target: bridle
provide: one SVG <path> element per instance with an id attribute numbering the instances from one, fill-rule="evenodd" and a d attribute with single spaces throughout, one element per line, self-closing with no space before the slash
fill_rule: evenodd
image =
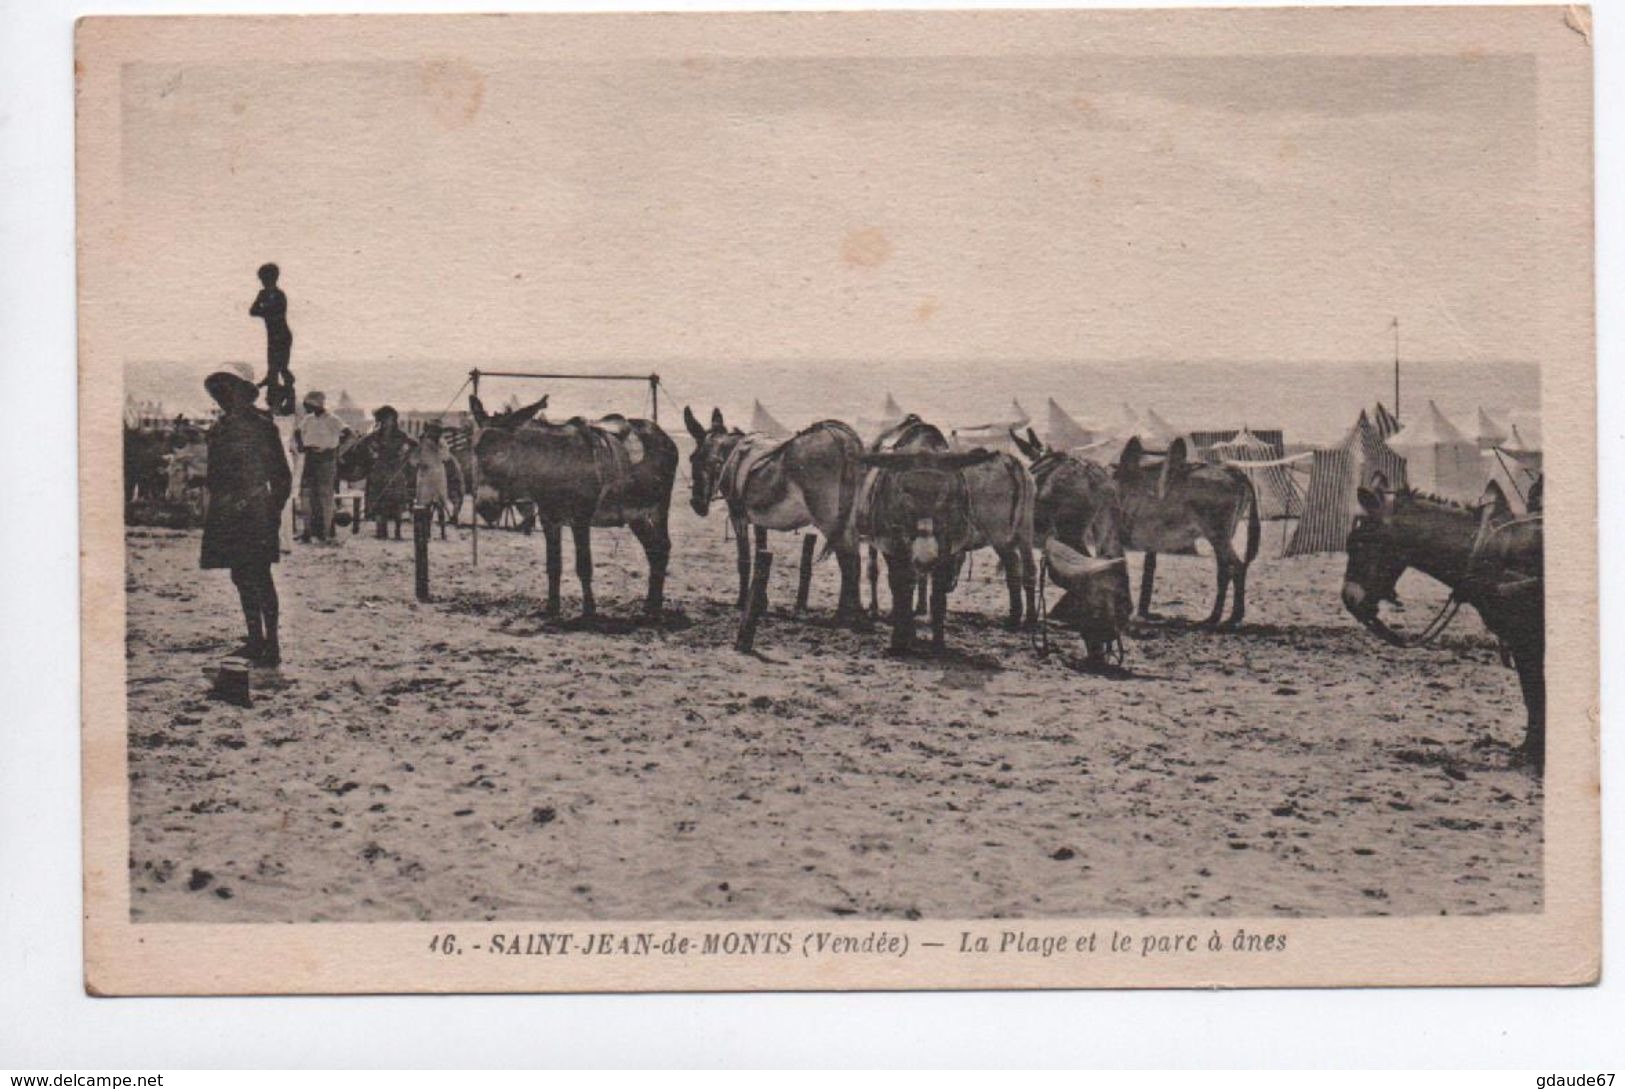
<path id="1" fill-rule="evenodd" d="M 1462 604 L 1471 602 L 1470 593 L 1475 567 L 1488 544 L 1500 533 L 1515 526 L 1542 522 L 1541 514 L 1531 514 L 1497 523 L 1492 520 L 1493 507 L 1481 505 L 1476 508 L 1480 514 L 1480 522 L 1461 577 L 1446 600 L 1420 632 L 1410 636 L 1401 635 L 1380 619 L 1378 605 L 1367 612 L 1355 612 L 1356 619 L 1369 631 L 1387 644 L 1403 649 L 1412 649 L 1430 645 L 1438 640 L 1452 623 Z M 1355 533 L 1364 527 L 1363 518 L 1355 523 Z"/>

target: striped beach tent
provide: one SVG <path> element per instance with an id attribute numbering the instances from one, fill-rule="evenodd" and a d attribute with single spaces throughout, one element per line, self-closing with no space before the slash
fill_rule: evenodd
<path id="1" fill-rule="evenodd" d="M 767 435 L 774 438 L 787 438 L 791 436 L 792 432 L 769 413 L 759 400 L 753 400 L 753 406 L 751 416 L 750 431 Z"/>
<path id="2" fill-rule="evenodd" d="M 1398 420 L 1379 401 L 1371 416 L 1362 410 L 1357 425 L 1362 457 L 1360 484 L 1369 487 L 1379 474 L 1390 489 L 1399 489 L 1407 484 L 1405 459 L 1387 445 L 1386 439 L 1400 430 Z"/>
<path id="3" fill-rule="evenodd" d="M 1215 444 L 1210 448 L 1212 456 L 1222 464 L 1240 469 L 1246 473 L 1254 488 L 1261 518 L 1271 520 L 1300 517 L 1302 510 L 1302 495 L 1292 473 L 1292 459 L 1281 459 L 1277 448 L 1244 428 L 1233 439 Z M 1307 460 L 1302 454 L 1296 460 Z"/>
<path id="4" fill-rule="evenodd" d="M 1338 445 L 1311 451 L 1310 476 L 1301 518 L 1283 554 L 1288 556 L 1344 551 L 1357 509 L 1356 489 L 1360 470 L 1360 428 L 1356 424 Z"/>

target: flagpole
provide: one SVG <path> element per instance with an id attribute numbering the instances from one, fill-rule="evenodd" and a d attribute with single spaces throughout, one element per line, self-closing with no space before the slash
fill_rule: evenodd
<path id="1" fill-rule="evenodd" d="M 1397 314 L 1393 319 L 1394 343 L 1394 413 L 1396 420 L 1400 418 L 1401 411 L 1400 398 L 1400 360 L 1399 337 L 1399 324 Z"/>

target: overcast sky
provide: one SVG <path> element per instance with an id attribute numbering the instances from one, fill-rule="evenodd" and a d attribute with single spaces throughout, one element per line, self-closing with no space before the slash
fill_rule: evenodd
<path id="1" fill-rule="evenodd" d="M 155 340 L 127 345 L 130 360 L 263 360 L 264 330 L 247 316 L 261 261 L 281 263 L 295 337 L 294 365 L 365 360 L 383 370 L 406 362 L 687 361 L 700 368 L 744 360 L 1381 359 L 1395 313 L 1415 359 L 1533 358 L 1535 67 L 1525 56 L 1447 56 L 1430 58 L 955 58 L 632 61 L 477 70 L 459 62 L 125 68 L 122 144 L 126 288 L 118 299 Z"/>

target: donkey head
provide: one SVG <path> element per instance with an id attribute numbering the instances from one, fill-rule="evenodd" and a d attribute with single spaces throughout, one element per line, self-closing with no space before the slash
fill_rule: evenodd
<path id="1" fill-rule="evenodd" d="M 721 410 L 714 407 L 709 428 L 702 426 L 689 407 L 684 407 L 684 422 L 697 447 L 690 457 L 691 507 L 700 517 L 706 515 L 720 485 L 724 467 L 741 437 L 741 431 L 727 429 Z"/>
<path id="2" fill-rule="evenodd" d="M 1371 488 L 1359 487 L 1357 495 L 1363 513 L 1356 518 L 1346 544 L 1348 558 L 1341 598 L 1345 608 L 1364 623 L 1369 623 L 1377 614 L 1380 604 L 1385 601 L 1398 603 L 1395 589 L 1398 579 L 1407 566 L 1393 526 L 1396 503 L 1395 495 L 1386 491 L 1380 474 Z"/>
<path id="3" fill-rule="evenodd" d="M 515 474 L 514 456 L 516 445 L 516 435 L 546 407 L 549 398 L 545 395 L 532 404 L 494 415 L 489 414 L 478 397 L 472 394 L 469 399 L 470 411 L 476 425 L 473 452 L 481 478 L 480 494 L 475 497 L 477 503 L 491 504 L 499 501 L 498 497 Z"/>

